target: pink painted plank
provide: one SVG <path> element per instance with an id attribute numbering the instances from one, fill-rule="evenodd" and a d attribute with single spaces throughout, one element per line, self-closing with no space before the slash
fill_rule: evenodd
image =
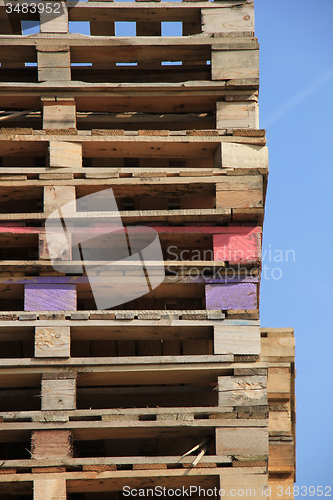
<path id="1" fill-rule="evenodd" d="M 148 228 L 154 228 L 158 233 L 175 234 L 191 233 L 195 234 L 199 233 L 208 234 L 221 234 L 232 235 L 237 234 L 242 235 L 246 235 L 250 232 L 254 234 L 256 233 L 261 234 L 261 227 L 248 227 L 244 226 L 234 227 L 226 227 L 214 226 L 208 227 L 204 226 L 198 227 L 188 227 L 182 226 L 178 227 L 172 226 L 157 226 L 153 225 L 147 226 L 131 226 L 131 233 L 144 233 L 150 230 Z M 43 234 L 46 232 L 44 227 L 20 227 L 12 226 L 12 227 L 1 225 L 0 228 L 0 233 L 15 234 Z M 108 231 L 112 225 L 98 224 L 97 222 L 95 226 L 89 225 L 89 227 L 68 227 L 67 231 L 71 233 L 100 233 L 102 234 Z M 58 232 L 56 227 L 51 231 L 55 233 Z"/>
<path id="2" fill-rule="evenodd" d="M 69 311 L 76 310 L 77 308 L 76 285 L 72 284 L 26 284 L 24 287 L 24 311 Z"/>
<path id="3" fill-rule="evenodd" d="M 258 262 L 261 257 L 261 233 L 257 230 L 261 228 L 243 228 L 242 232 L 235 228 L 233 233 L 223 234 L 217 234 L 213 235 L 214 260 L 219 261 L 227 261 L 231 264 L 254 262 Z"/>
<path id="4" fill-rule="evenodd" d="M 257 283 L 234 283 L 232 284 L 210 284 L 205 286 L 206 306 L 206 310 L 227 310 L 234 309 L 239 310 L 246 309 L 248 310 L 257 309 L 257 305 L 258 301 L 257 296 Z"/>

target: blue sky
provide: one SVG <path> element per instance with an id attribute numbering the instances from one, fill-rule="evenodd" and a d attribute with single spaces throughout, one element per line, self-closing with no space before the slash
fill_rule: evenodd
<path id="1" fill-rule="evenodd" d="M 276 2 L 268 0 L 255 0 L 256 31 L 260 44 L 260 126 L 267 129 L 270 163 L 270 169 L 264 229 L 264 248 L 267 279 L 261 281 L 261 324 L 266 327 L 294 327 L 296 340 L 297 398 L 297 486 L 332 486 L 333 460 L 332 418 L 333 412 L 332 342 L 333 332 L 331 316 L 333 275 L 331 262 L 333 243 L 332 230 L 333 194 L 332 184 L 333 100 L 332 84 L 333 80 L 333 2 L 329 0 L 280 0 Z M 169 24 L 164 24 L 163 35 L 178 35 Z M 123 24 L 117 27 L 117 35 L 132 35 Z M 276 255 L 285 262 L 273 262 Z M 273 258 L 269 263 L 269 250 Z M 290 257 L 286 263 L 286 251 Z M 79 27 L 73 25 L 73 32 Z"/>
<path id="2" fill-rule="evenodd" d="M 280 0 L 276 2 L 265 0 L 255 0 L 256 31 L 260 44 L 260 126 L 267 129 L 270 169 L 264 229 L 264 251 L 281 250 L 284 255 L 286 250 L 295 250 L 295 262 L 270 262 L 266 259 L 268 278 L 274 266 L 282 270 L 282 278 L 262 280 L 261 291 L 261 325 L 268 327 L 294 327 L 296 340 L 297 454 L 297 486 L 332 486 L 333 470 L 332 416 L 333 412 L 332 341 L 333 331 L 330 313 L 332 306 L 332 223 L 333 201 L 332 176 L 333 102 L 332 92 L 333 72 L 333 2 L 326 0 L 315 2 L 308 0 Z M 273 275 L 280 276 L 276 270 Z"/>

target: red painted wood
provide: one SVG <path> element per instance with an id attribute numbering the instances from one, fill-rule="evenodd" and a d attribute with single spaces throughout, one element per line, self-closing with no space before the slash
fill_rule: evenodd
<path id="1" fill-rule="evenodd" d="M 187 233 L 191 233 L 195 234 L 199 233 L 208 234 L 223 234 L 232 235 L 236 233 L 242 235 L 246 235 L 250 232 L 254 234 L 256 233 L 261 234 L 261 227 L 252 227 L 240 226 L 236 228 L 234 227 L 224 227 L 218 226 L 204 227 L 206 226 L 195 227 L 179 226 L 181 227 L 167 226 L 157 226 L 151 225 L 149 226 L 131 226 L 131 233 L 144 233 L 149 230 L 150 227 L 155 229 L 159 233 L 180 234 Z M 26 227 L 6 226 L 2 224 L 0 227 L 0 233 L 15 234 L 43 234 L 46 232 L 44 227 Z M 72 227 L 67 228 L 68 232 L 75 233 L 106 233 L 111 228 L 115 227 L 111 225 L 102 225 L 96 224 L 96 226 L 82 227 L 70 228 Z M 57 232 L 56 226 L 53 232 Z"/>
<path id="2" fill-rule="evenodd" d="M 257 227 L 256 228 L 236 228 L 234 227 L 232 232 L 225 234 L 216 234 L 213 236 L 214 260 L 219 261 L 226 261 L 232 264 L 258 262 L 261 257 L 261 229 Z"/>

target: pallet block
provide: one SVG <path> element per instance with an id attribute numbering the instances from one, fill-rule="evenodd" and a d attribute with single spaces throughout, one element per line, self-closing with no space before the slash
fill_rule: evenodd
<path id="1" fill-rule="evenodd" d="M 268 455 L 268 431 L 267 427 L 238 427 L 235 423 L 235 427 L 227 427 L 223 428 L 221 427 L 216 429 L 216 455 L 238 455 L 242 457 L 245 456 L 251 457 L 252 456 Z"/>
<path id="2" fill-rule="evenodd" d="M 260 355 L 260 326 L 259 321 L 249 321 L 225 320 L 221 324 L 214 326 L 214 354 L 254 355 Z"/>
<path id="3" fill-rule="evenodd" d="M 256 103 L 241 102 L 237 103 L 221 102 L 216 102 L 216 129 L 240 129 L 244 128 L 255 129 L 259 129 L 259 105 Z"/>
<path id="4" fill-rule="evenodd" d="M 56 327 L 35 327 L 35 357 L 39 357 L 46 358 L 51 357 L 70 358 L 70 342 L 71 344 L 70 330 L 69 326 L 60 326 Z"/>
<path id="5" fill-rule="evenodd" d="M 218 377 L 218 404 L 220 407 L 225 406 L 258 406 L 267 405 L 267 375 L 258 376 L 260 375 L 244 375 L 242 376 L 232 376 Z"/>
<path id="6" fill-rule="evenodd" d="M 78 168 L 82 168 L 82 145 L 77 143 L 73 143 L 60 141 L 50 141 L 49 146 L 49 162 L 48 160 L 49 167 Z"/>
<path id="7" fill-rule="evenodd" d="M 37 48 L 38 82 L 51 81 L 71 81 L 71 64 L 69 48 L 57 49 L 57 47 L 47 47 L 45 46 Z"/>
<path id="8" fill-rule="evenodd" d="M 211 310 L 253 310 L 258 308 L 258 283 L 254 282 L 240 282 L 242 283 L 210 284 L 205 285 L 206 309 Z"/>
<path id="9" fill-rule="evenodd" d="M 49 284 L 26 284 L 24 287 L 24 311 L 73 311 L 77 309 L 77 300 L 76 285 L 68 284 L 51 283 Z"/>
<path id="10" fill-rule="evenodd" d="M 201 8 L 202 26 L 202 31 L 205 33 L 221 33 L 242 32 L 254 32 L 254 7 L 253 3 L 247 3 L 240 6 L 237 9 L 233 8 Z"/>
<path id="11" fill-rule="evenodd" d="M 49 213 L 67 204 L 71 203 L 71 207 L 72 211 L 75 211 L 76 205 L 76 190 L 75 186 L 44 186 L 43 191 L 43 204 L 44 212 Z"/>
<path id="12" fill-rule="evenodd" d="M 261 258 L 261 227 L 249 228 L 245 233 L 242 225 L 242 232 L 238 231 L 236 227 L 233 232 L 213 235 L 214 260 L 219 261 L 227 261 L 230 265 L 248 263 L 257 264 Z"/>
<path id="13" fill-rule="evenodd" d="M 43 377 L 41 385 L 41 410 L 72 410 L 76 408 L 76 382 L 75 378 L 70 378 L 64 379 L 54 378 L 51 375 Z"/>
<path id="14" fill-rule="evenodd" d="M 40 33 L 68 33 L 68 11 L 67 6 L 65 1 L 59 1 L 55 12 L 48 13 L 45 8 L 45 10 L 39 14 L 40 18 Z"/>
<path id="15" fill-rule="evenodd" d="M 68 98 L 42 97 L 41 99 L 43 122 L 43 129 L 76 129 L 76 104 L 74 98 Z M 66 53 L 64 53 L 61 60 L 66 61 Z M 44 62 L 45 57 L 41 54 L 40 56 Z M 49 166 L 59 166 L 57 165 L 53 165 L 51 161 Z M 63 71 L 68 71 L 65 67 Z M 46 61 L 44 64 L 48 64 Z M 68 61 L 69 65 L 70 61 Z"/>
<path id="16" fill-rule="evenodd" d="M 269 162 L 268 155 L 268 150 L 267 146 L 263 146 L 243 144 L 238 144 L 230 142 L 221 142 L 218 146 L 214 154 L 214 168 L 234 168 L 239 174 L 253 171 L 257 174 L 259 173 L 263 174 L 268 173 Z"/>
<path id="17" fill-rule="evenodd" d="M 67 500 L 66 485 L 66 480 L 63 476 L 55 479 L 43 479 L 39 478 L 34 479 L 33 484 L 33 500 Z"/>
<path id="18" fill-rule="evenodd" d="M 235 79 L 244 80 L 248 79 L 251 80 L 259 78 L 259 49 L 254 47 L 254 50 L 215 50 L 214 45 L 212 49 L 211 72 L 213 81 L 220 80 L 231 80 Z"/>
<path id="19" fill-rule="evenodd" d="M 64 459 L 73 457 L 73 439 L 71 431 L 67 430 L 62 430 L 44 430 L 32 431 L 31 438 L 31 451 L 32 455 L 35 460 L 52 459 Z"/>

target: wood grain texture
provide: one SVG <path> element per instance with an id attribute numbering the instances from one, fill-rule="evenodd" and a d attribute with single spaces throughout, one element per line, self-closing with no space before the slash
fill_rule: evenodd
<path id="1" fill-rule="evenodd" d="M 33 488 L 34 500 L 67 500 L 66 485 L 66 481 L 65 477 L 57 477 L 59 478 L 39 479 L 34 479 L 33 484 Z"/>
<path id="2" fill-rule="evenodd" d="M 68 11 L 67 6 L 65 1 L 59 1 L 60 7 L 57 13 L 47 13 L 46 10 L 40 13 L 40 33 L 68 33 Z"/>
<path id="3" fill-rule="evenodd" d="M 73 440 L 71 431 L 67 430 L 40 430 L 31 432 L 31 450 L 34 459 L 70 458 L 73 457 Z"/>
<path id="4" fill-rule="evenodd" d="M 243 170 L 253 170 L 262 173 L 267 173 L 269 165 L 268 158 L 268 150 L 267 146 L 262 146 L 239 144 L 228 142 L 221 142 L 214 155 L 214 168 L 224 168 L 231 167 L 241 172 Z"/>
<path id="5" fill-rule="evenodd" d="M 257 283 L 231 283 L 229 284 L 209 284 L 205 286 L 206 307 L 209 310 L 247 309 L 251 309 L 249 310 L 257 309 Z"/>
<path id="6" fill-rule="evenodd" d="M 66 204 L 72 203 L 73 211 L 75 211 L 76 199 L 76 190 L 75 186 L 50 186 L 48 185 L 43 187 L 43 204 L 44 212 L 49 213 Z"/>
<path id="7" fill-rule="evenodd" d="M 260 329 L 259 325 L 252 325 L 253 322 L 249 321 L 247 325 L 236 325 L 238 324 L 231 325 L 226 322 L 223 323 L 214 327 L 214 354 L 225 354 L 256 355 L 260 354 Z"/>
<path id="8" fill-rule="evenodd" d="M 236 8 L 223 9 L 215 8 L 201 8 L 202 22 L 202 31 L 205 33 L 228 33 L 238 31 L 245 32 L 247 31 L 254 32 L 254 7 L 253 3 L 248 3 Z"/>
<path id="9" fill-rule="evenodd" d="M 56 101 L 52 99 L 42 99 L 42 104 L 43 128 L 48 130 L 61 129 L 76 129 L 76 107 L 74 99 L 70 99 L 66 101 L 62 101 L 60 100 Z M 52 68 L 41 68 L 40 71 L 48 70 L 49 74 L 44 76 L 52 77 L 51 71 L 62 71 L 66 74 L 69 69 L 70 72 L 70 65 L 69 68 L 60 68 L 56 69 Z M 62 147 L 60 143 L 58 147 Z M 54 166 L 51 163 L 50 166 Z"/>
<path id="10" fill-rule="evenodd" d="M 24 307 L 25 311 L 65 311 L 76 310 L 77 304 L 76 285 L 68 284 L 26 284 L 24 287 Z"/>
<path id="11" fill-rule="evenodd" d="M 229 377 L 218 377 L 218 402 L 219 406 L 248 406 L 267 405 L 267 376 L 231 376 Z"/>
<path id="12" fill-rule="evenodd" d="M 269 463 L 268 467 L 270 472 L 293 472 L 295 466 L 294 445 L 292 441 L 288 442 L 280 441 L 276 442 L 269 442 Z"/>
<path id="13" fill-rule="evenodd" d="M 61 327 L 35 327 L 35 357 L 62 357 L 66 358 L 70 357 L 70 326 L 63 326 Z"/>
<path id="14" fill-rule="evenodd" d="M 264 427 L 249 427 L 245 428 L 237 427 L 216 428 L 216 454 L 237 455 L 245 456 L 243 455 L 255 456 L 268 454 L 268 429 Z"/>
<path id="15" fill-rule="evenodd" d="M 69 50 L 65 51 L 67 50 L 57 52 L 41 50 L 37 50 L 38 78 L 38 82 L 47 81 L 67 81 L 71 79 L 71 69 L 70 54 Z"/>
<path id="16" fill-rule="evenodd" d="M 82 145 L 76 143 L 57 141 L 49 141 L 49 167 L 72 167 L 76 168 L 78 167 L 82 167 Z M 64 117 L 64 121 L 71 123 L 70 119 Z M 61 116 L 59 116 L 59 120 L 63 120 Z"/>
<path id="17" fill-rule="evenodd" d="M 76 408 L 76 379 L 43 379 L 41 386 L 41 406 L 42 410 L 72 410 Z"/>
<path id="18" fill-rule="evenodd" d="M 211 69 L 212 73 L 212 80 L 250 79 L 259 78 L 259 50 L 213 50 L 212 53 Z"/>
<path id="19" fill-rule="evenodd" d="M 251 103 L 241 102 L 237 103 L 221 102 L 216 102 L 216 129 L 231 129 L 235 128 L 239 129 L 246 128 L 255 129 L 259 128 L 259 105 L 256 103 Z"/>

